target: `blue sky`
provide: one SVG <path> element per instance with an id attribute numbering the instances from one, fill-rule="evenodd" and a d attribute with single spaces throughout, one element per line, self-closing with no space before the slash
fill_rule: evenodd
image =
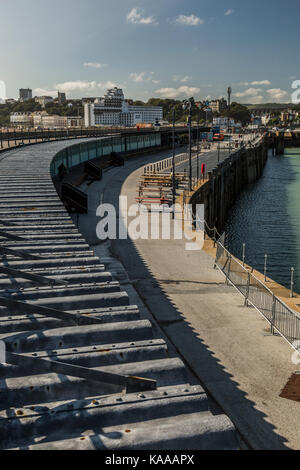
<path id="1" fill-rule="evenodd" d="M 299 28 L 300 0 L 290 0 L 284 3 L 280 0 L 253 0 L 249 1 L 233 0 L 84 0 L 12 0 L 8 1 L 2 0 L 0 36 L 2 46 L 0 51 L 1 67 L 0 80 L 6 81 L 8 97 L 17 97 L 19 87 L 32 87 L 35 95 L 52 94 L 58 89 L 67 92 L 68 97 L 101 96 L 110 85 L 123 86 L 126 97 L 145 100 L 151 97 L 183 98 L 192 96 L 203 99 L 209 96 L 215 98 L 224 95 L 228 86 L 232 86 L 235 100 L 246 103 L 275 102 L 290 102 L 292 80 L 300 78 L 299 50 L 300 36 Z"/>

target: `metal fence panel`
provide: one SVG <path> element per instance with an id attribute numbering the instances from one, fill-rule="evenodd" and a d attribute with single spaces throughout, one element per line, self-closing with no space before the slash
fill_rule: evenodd
<path id="1" fill-rule="evenodd" d="M 292 310 L 273 294 L 271 290 L 266 286 L 235 258 L 230 253 L 224 246 L 225 235 L 223 235 L 216 243 L 217 247 L 215 265 L 223 272 L 226 277 L 239 291 L 267 320 L 271 325 L 272 329 L 274 328 L 295 348 L 294 342 L 300 339 L 300 316 Z"/>

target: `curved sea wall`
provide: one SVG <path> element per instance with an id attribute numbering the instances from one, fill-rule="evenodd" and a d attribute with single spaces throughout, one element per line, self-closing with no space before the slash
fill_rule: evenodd
<path id="1" fill-rule="evenodd" d="M 238 196 L 246 185 L 254 182 L 261 176 L 268 157 L 268 151 L 269 143 L 267 137 L 263 137 L 257 144 L 250 147 L 243 147 L 232 154 L 208 174 L 208 181 L 204 184 L 191 196 L 190 203 L 194 207 L 198 204 L 204 204 L 205 208 L 205 220 L 207 224 L 211 229 L 216 228 L 220 234 L 224 227 L 228 212 L 235 202 Z M 214 235 L 213 230 L 207 229 L 210 236 Z"/>

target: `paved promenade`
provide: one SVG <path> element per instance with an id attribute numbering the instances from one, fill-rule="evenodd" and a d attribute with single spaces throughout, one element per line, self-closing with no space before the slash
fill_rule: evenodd
<path id="1" fill-rule="evenodd" d="M 225 285 L 223 275 L 213 268 L 213 258 L 203 251 L 189 252 L 185 250 L 185 241 L 137 240 L 111 241 L 109 250 L 125 267 L 129 277 L 131 287 L 135 289 L 158 324 L 207 390 L 233 421 L 250 447 L 257 449 L 297 449 L 300 445 L 299 431 L 300 411 L 298 403 L 279 398 L 279 394 L 290 376 L 297 368 L 291 361 L 292 350 L 282 338 L 270 335 L 268 324 L 254 309 L 244 307 L 243 298 L 231 287 Z M 163 158 L 157 155 L 148 157 L 142 162 L 138 159 L 127 162 L 125 168 L 114 169 L 104 174 L 103 181 L 84 188 L 90 196 L 90 214 L 80 218 L 80 229 L 89 243 L 93 244 L 95 250 L 102 250 L 103 245 L 96 239 L 95 228 L 98 221 L 95 215 L 96 209 L 100 202 L 114 203 L 117 207 L 119 194 L 126 195 L 130 204 L 135 202 L 137 180 L 144 170 L 140 166 Z"/>

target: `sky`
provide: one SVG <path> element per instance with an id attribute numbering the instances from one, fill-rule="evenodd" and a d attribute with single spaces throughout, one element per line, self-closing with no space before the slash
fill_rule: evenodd
<path id="1" fill-rule="evenodd" d="M 18 98 L 18 88 L 32 88 L 34 96 L 53 95 L 59 90 L 67 92 L 67 98 L 94 97 L 102 96 L 109 87 L 122 86 L 126 98 L 139 99 L 145 101 L 152 97 L 184 99 L 193 96 L 197 99 L 212 99 L 224 96 L 229 85 L 233 90 L 233 100 L 243 103 L 291 102 L 292 82 L 300 78 L 299 48 L 300 40 L 299 18 L 300 14 L 300 0 L 253 0 L 249 1 L 229 0 L 50 0 L 0 0 L 0 41 L 0 79 L 6 83 L 6 97 Z"/>

